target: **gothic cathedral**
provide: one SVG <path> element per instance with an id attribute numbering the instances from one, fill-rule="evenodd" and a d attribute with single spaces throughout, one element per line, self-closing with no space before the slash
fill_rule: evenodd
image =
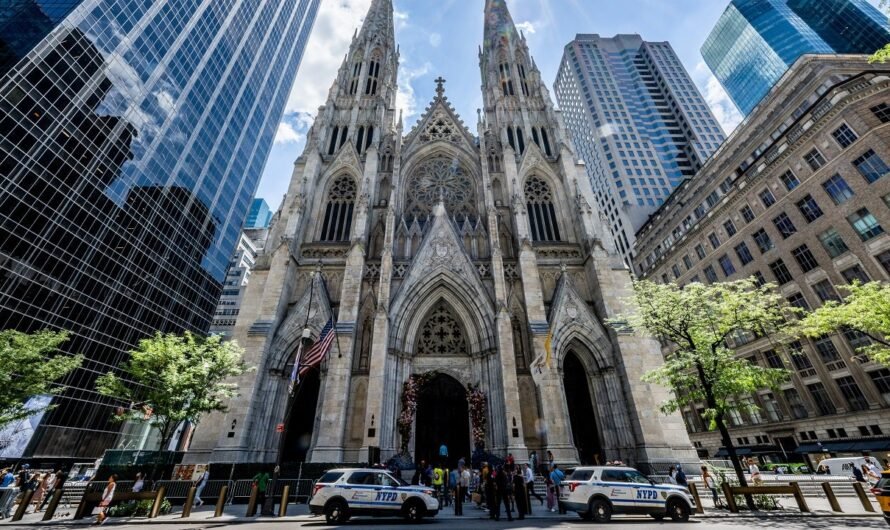
<path id="1" fill-rule="evenodd" d="M 208 462 L 275 462 L 280 452 L 285 461 L 364 462 L 379 450 L 383 461 L 405 449 L 417 460 L 433 457 L 445 443 L 452 458 L 469 457 L 474 445 L 522 461 L 532 449 L 569 465 L 619 459 L 642 468 L 660 462 L 696 460 L 681 418 L 658 412 L 667 390 L 641 382 L 642 373 L 662 362 L 657 341 L 607 326 L 605 320 L 626 312 L 632 282 L 592 195 L 592 190 L 524 39 L 515 27 L 504 0 L 486 0 L 484 38 L 479 54 L 484 106 L 478 113 L 475 136 L 463 123 L 447 99 L 444 79 L 438 79 L 435 95 L 416 126 L 406 133 L 396 107 L 399 53 L 395 43 L 392 0 L 373 0 L 361 30 L 356 33 L 324 106 L 320 108 L 245 294 L 233 337 L 247 350 L 246 361 L 258 369 L 239 378 L 241 397 L 231 402 L 228 413 L 205 418 L 193 437 L 190 459 Z M 301 344 L 312 345 L 330 319 L 335 322 L 336 338 L 322 365 L 303 376 L 289 409 L 291 371 Z"/>

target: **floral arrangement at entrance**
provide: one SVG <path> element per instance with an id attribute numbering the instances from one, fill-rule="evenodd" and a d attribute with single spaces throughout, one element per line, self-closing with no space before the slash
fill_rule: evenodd
<path id="1" fill-rule="evenodd" d="M 412 432 L 412 428 L 416 413 L 418 396 L 423 387 L 437 375 L 436 371 L 432 371 L 421 374 L 412 374 L 403 384 L 403 389 L 401 399 L 402 410 L 397 421 L 397 426 L 401 439 L 401 454 L 407 455 Z"/>
<path id="2" fill-rule="evenodd" d="M 467 386 L 466 394 L 474 443 L 474 447 L 478 449 L 484 448 L 486 436 L 486 419 L 487 403 L 486 396 L 478 386 L 470 383 Z"/>

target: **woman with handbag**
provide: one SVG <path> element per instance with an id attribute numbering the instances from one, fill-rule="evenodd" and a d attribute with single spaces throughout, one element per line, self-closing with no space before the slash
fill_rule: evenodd
<path id="1" fill-rule="evenodd" d="M 108 517 L 107 512 L 113 498 L 115 492 L 116 486 L 117 475 L 111 475 L 102 496 L 99 506 L 100 510 L 97 519 L 97 524 L 104 524 L 107 520 Z"/>

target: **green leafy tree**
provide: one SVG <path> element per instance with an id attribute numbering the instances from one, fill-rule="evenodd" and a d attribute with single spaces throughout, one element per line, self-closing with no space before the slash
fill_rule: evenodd
<path id="1" fill-rule="evenodd" d="M 740 399 L 764 388 L 774 388 L 788 377 L 788 370 L 763 367 L 738 358 L 727 344 L 728 339 L 741 331 L 761 336 L 771 332 L 777 334 L 785 323 L 787 312 L 785 300 L 769 285 L 758 287 L 752 279 L 708 285 L 693 283 L 682 288 L 674 284 L 663 285 L 648 281 L 635 282 L 633 300 L 637 312 L 623 316 L 621 320 L 660 339 L 670 350 L 663 365 L 646 373 L 642 380 L 662 385 L 672 390 L 673 397 L 660 406 L 665 414 L 677 412 L 685 406 L 695 408 L 701 403 L 705 403 L 704 417 L 713 429 L 717 429 L 732 462 L 740 484 L 747 485 L 726 421 L 727 415 L 734 410 L 749 410 L 753 407 Z"/>
<path id="2" fill-rule="evenodd" d="M 885 337 L 890 337 L 890 284 L 879 282 L 870 282 L 865 284 L 855 283 L 844 288 L 848 293 L 843 302 L 829 301 L 802 319 L 797 330 L 799 335 L 814 338 L 846 329 L 857 331 L 871 339 L 872 344 L 857 349 L 858 353 L 867 354 L 874 362 L 890 365 L 890 341 Z"/>
<path id="3" fill-rule="evenodd" d="M 79 367 L 83 359 L 81 355 L 70 356 L 59 351 L 59 346 L 68 340 L 68 333 L 64 331 L 40 331 L 30 334 L 12 330 L 0 331 L 0 427 L 28 417 L 37 412 L 51 408 L 35 409 L 26 407 L 26 403 L 32 396 L 57 394 L 65 388 L 54 383 Z"/>
<path id="4" fill-rule="evenodd" d="M 158 333 L 154 336 L 140 341 L 137 348 L 130 352 L 130 358 L 119 367 L 120 376 L 111 371 L 96 380 L 99 393 L 133 405 L 124 408 L 124 412 L 114 417 L 119 420 L 150 421 L 152 426 L 158 430 L 162 450 L 167 447 L 178 424 L 186 420 L 197 425 L 204 414 L 226 410 L 226 401 L 238 395 L 237 385 L 227 381 L 231 378 L 242 374 L 248 369 L 242 360 L 243 349 L 232 341 L 223 341 L 220 335 L 204 337 L 187 332 L 181 335 Z"/>
<path id="5" fill-rule="evenodd" d="M 884 47 L 877 51 L 870 57 L 869 62 L 871 63 L 878 62 L 883 63 L 890 59 L 890 43 L 884 45 Z M 887 11 L 890 7 L 890 1 L 886 0 L 881 0 L 880 5 L 881 9 Z"/>

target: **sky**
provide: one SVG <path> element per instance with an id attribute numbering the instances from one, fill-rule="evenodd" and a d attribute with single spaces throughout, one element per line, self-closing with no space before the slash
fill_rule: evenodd
<path id="1" fill-rule="evenodd" d="M 595 33 L 609 37 L 622 33 L 639 33 L 644 40 L 670 42 L 728 135 L 743 119 L 703 60 L 699 51 L 709 32 L 728 4 L 728 0 L 507 0 L 515 23 L 526 36 L 530 50 L 552 95 L 552 87 L 565 45 L 578 33 Z M 484 0 L 395 0 L 396 38 L 401 52 L 398 105 L 404 114 L 406 135 L 435 95 L 435 79 L 441 74 L 446 80 L 446 95 L 471 131 L 476 134 L 476 111 L 482 104 L 477 48 L 482 41 Z M 322 4 L 258 190 L 257 197 L 265 198 L 272 209 L 278 209 L 292 174 L 293 163 L 303 150 L 306 134 L 319 108 L 324 102 L 356 29 L 360 24 L 372 0 L 322 0 Z"/>

